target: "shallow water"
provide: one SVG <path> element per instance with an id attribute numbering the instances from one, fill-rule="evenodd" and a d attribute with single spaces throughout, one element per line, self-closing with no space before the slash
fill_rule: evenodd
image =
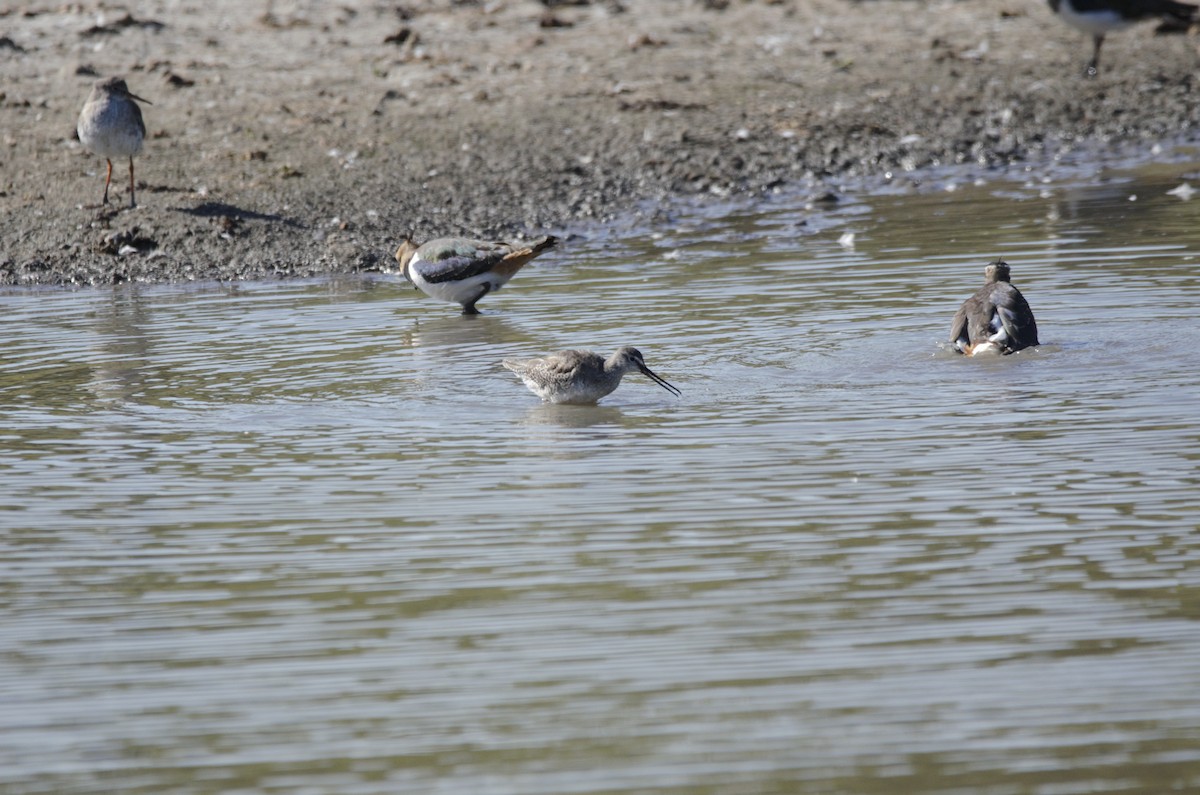
<path id="1" fill-rule="evenodd" d="M 0 294 L 0 368 L 0 606 L 0 790 L 15 793 L 832 793 L 1159 793 L 1200 788 L 1200 355 L 1200 202 L 1166 194 L 1188 168 L 1174 163 L 1137 174 L 1087 171 L 1060 180 L 940 178 L 925 186 L 808 210 L 797 198 L 664 214 L 656 228 L 577 239 L 537 261 L 470 320 L 386 277 L 307 282 Z M 635 343 L 653 368 L 684 391 L 679 400 L 636 375 L 597 407 L 544 407 L 497 361 L 577 346 L 608 350 Z M 951 315 L 999 255 L 1036 310 L 1043 346 L 1010 357 L 966 360 L 941 347 Z"/>

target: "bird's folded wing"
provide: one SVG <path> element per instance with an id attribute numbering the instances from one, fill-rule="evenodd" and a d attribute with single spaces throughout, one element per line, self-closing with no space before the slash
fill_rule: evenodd
<path id="1" fill-rule="evenodd" d="M 949 338 L 950 342 L 969 341 L 967 330 L 968 323 L 967 312 L 967 307 L 965 303 L 954 316 Z"/>
<path id="2" fill-rule="evenodd" d="M 427 282 L 436 283 L 461 280 L 488 272 L 505 257 L 505 251 L 478 251 L 473 254 L 462 254 L 447 250 L 444 256 L 433 259 L 422 258 L 412 265 Z"/>
<path id="3" fill-rule="evenodd" d="M 1026 347 L 1038 345 L 1036 322 L 1028 304 L 1020 292 L 1011 287 L 992 297 L 996 304 L 997 313 L 1010 340 L 1019 346 Z"/>

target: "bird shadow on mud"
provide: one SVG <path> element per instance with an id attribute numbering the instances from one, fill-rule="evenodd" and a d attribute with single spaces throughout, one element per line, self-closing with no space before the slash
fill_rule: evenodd
<path id="1" fill-rule="evenodd" d="M 220 202 L 206 201 L 194 207 L 173 207 L 174 211 L 200 218 L 221 219 L 232 219 L 240 222 L 249 220 L 282 223 L 289 226 L 300 228 L 304 225 L 298 221 L 275 214 L 263 213 Z"/>

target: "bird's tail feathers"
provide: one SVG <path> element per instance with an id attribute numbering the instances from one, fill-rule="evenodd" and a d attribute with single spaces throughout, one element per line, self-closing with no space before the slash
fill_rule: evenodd
<path id="1" fill-rule="evenodd" d="M 501 275 L 510 277 L 519 271 L 525 264 L 556 245 L 560 241 L 556 236 L 547 235 L 533 242 L 530 246 L 512 251 L 495 266 L 494 270 Z"/>

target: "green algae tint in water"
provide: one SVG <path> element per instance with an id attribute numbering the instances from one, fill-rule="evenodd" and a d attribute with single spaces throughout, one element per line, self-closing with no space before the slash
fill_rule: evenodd
<path id="1" fill-rule="evenodd" d="M 1166 195 L 1177 179 L 984 188 L 875 198 L 813 217 L 786 200 L 721 216 L 687 215 L 643 238 L 579 240 L 529 267 L 472 320 L 389 279 L 4 294 L 0 362 L 0 477 L 4 491 L 0 594 L 0 788 L 7 792 L 656 793 L 1159 793 L 1200 788 L 1199 455 L 1198 204 Z M 607 351 L 632 343 L 684 394 L 678 400 L 636 375 L 597 407 L 541 406 L 498 361 L 578 346 Z M 967 360 L 940 348 L 956 306 L 981 283 L 984 263 L 1003 255 L 1037 315 L 1043 346 L 1005 359 Z"/>

